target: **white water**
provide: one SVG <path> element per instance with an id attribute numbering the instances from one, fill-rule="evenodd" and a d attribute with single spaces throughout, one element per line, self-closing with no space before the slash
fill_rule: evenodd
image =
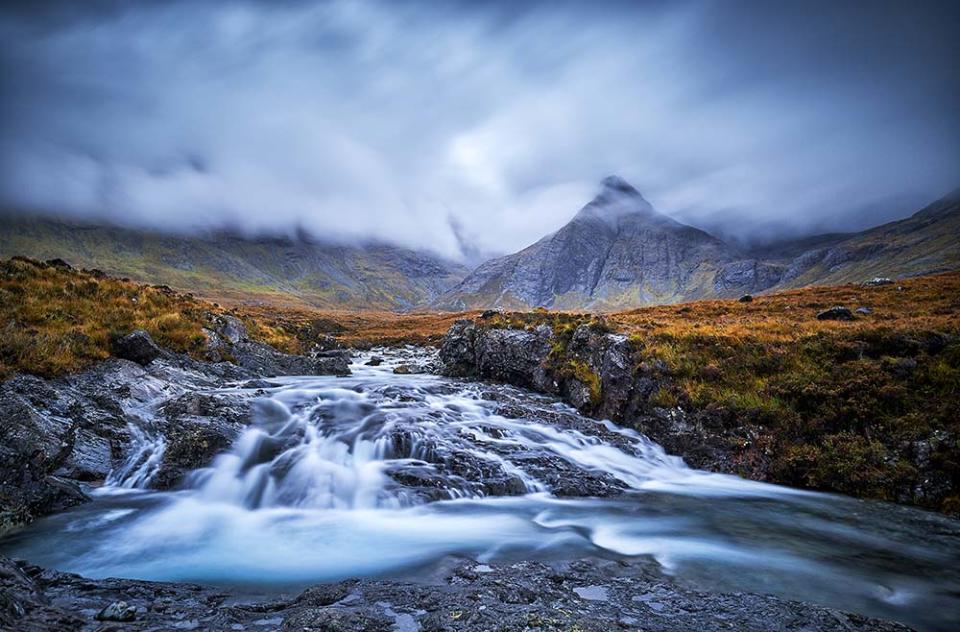
<path id="1" fill-rule="evenodd" d="M 691 469 L 638 433 L 580 417 L 562 404 L 513 389 L 452 381 L 430 376 L 396 376 L 388 363 L 377 368 L 354 365 L 354 376 L 277 378 L 279 386 L 254 403 L 254 421 L 229 452 L 192 475 L 187 489 L 172 493 L 128 491 L 146 485 L 163 451 L 163 442 L 144 432 L 127 464 L 112 476 L 97 501 L 43 521 L 3 547 L 34 562 L 97 577 L 111 576 L 280 586 L 366 575 L 409 575 L 455 554 L 487 562 L 503 558 L 651 557 L 671 572 L 722 588 L 770 592 L 938 627 L 957 613 L 960 557 L 957 523 L 933 514 L 790 489 Z M 612 498 L 559 498 L 554 493 L 558 484 L 600 476 Z M 511 416 L 497 413 L 504 404 Z"/>

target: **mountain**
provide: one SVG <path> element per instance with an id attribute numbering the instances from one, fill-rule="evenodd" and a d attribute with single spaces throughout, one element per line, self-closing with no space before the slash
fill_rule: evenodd
<path id="1" fill-rule="evenodd" d="M 77 267 L 96 268 L 116 276 L 128 277 L 141 282 L 163 284 L 216 300 L 279 304 L 301 307 L 402 310 L 431 301 L 464 278 L 469 270 L 463 266 L 427 253 L 381 244 L 357 246 L 324 243 L 308 238 L 248 239 L 233 235 L 191 237 L 61 220 L 16 215 L 0 218 L 0 257 L 22 255 L 40 259 L 60 258 Z"/>
<path id="2" fill-rule="evenodd" d="M 780 279 L 781 266 L 752 260 L 708 233 L 676 221 L 656 211 L 636 189 L 620 178 L 611 175 L 602 182 L 600 193 L 562 228 L 521 251 L 483 264 L 460 284 L 440 297 L 435 304 L 450 309 L 494 307 L 525 308 L 540 306 L 562 309 L 609 309 L 716 296 L 731 296 L 768 287 Z"/>
<path id="3" fill-rule="evenodd" d="M 452 310 L 498 307 L 611 310 L 705 298 L 727 298 L 753 293 L 805 286 L 860 282 L 875 277 L 899 278 L 960 269 L 960 189 L 907 218 L 858 233 L 821 235 L 777 242 L 760 247 L 741 248 L 659 213 L 634 187 L 614 175 L 603 180 L 598 195 L 563 227 L 521 251 L 485 262 L 471 273 L 463 265 L 426 253 L 383 244 L 349 245 L 325 243 L 308 237 L 251 239 L 229 234 L 190 237 L 55 219 L 12 215 L 0 218 L 0 257 L 23 255 L 40 259 L 61 258 L 78 267 L 97 268 L 142 282 L 164 284 L 216 300 L 321 308 L 406 310 L 419 307 Z"/>
<path id="4" fill-rule="evenodd" d="M 602 182 L 600 193 L 562 228 L 521 251 L 485 263 L 433 303 L 440 309 L 477 309 L 493 307 L 524 309 L 540 306 L 558 309 L 615 309 L 714 297 L 721 298 L 782 288 L 863 281 L 876 276 L 904 277 L 960 268 L 960 211 L 955 193 L 908 218 L 859 233 L 822 235 L 781 242 L 745 252 L 699 229 L 680 223 L 656 211 L 633 186 L 613 175 Z"/>
<path id="5" fill-rule="evenodd" d="M 960 188 L 905 219 L 889 223 L 849 236 L 841 241 L 808 250 L 793 260 L 778 284 L 778 288 L 799 287 L 810 285 L 831 285 L 856 282 L 875 277 L 901 278 L 960 269 Z"/>

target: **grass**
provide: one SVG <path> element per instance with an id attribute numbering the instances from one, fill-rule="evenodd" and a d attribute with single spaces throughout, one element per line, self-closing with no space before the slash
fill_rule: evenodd
<path id="1" fill-rule="evenodd" d="M 207 339 L 203 329 L 210 326 L 213 318 L 230 311 L 187 294 L 178 293 L 165 286 L 146 285 L 110 278 L 94 271 L 81 271 L 22 258 L 15 258 L 0 262 L 0 376 L 5 377 L 18 370 L 49 377 L 76 371 L 108 357 L 114 339 L 137 329 L 145 329 L 161 346 L 200 357 Z M 245 317 L 252 336 L 281 348 L 297 347 L 296 341 L 257 318 Z"/>

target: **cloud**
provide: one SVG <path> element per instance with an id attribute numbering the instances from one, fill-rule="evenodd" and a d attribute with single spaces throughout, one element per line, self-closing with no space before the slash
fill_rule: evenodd
<path id="1" fill-rule="evenodd" d="M 779 232 L 860 227 L 885 200 L 930 199 L 956 186 L 960 167 L 957 72 L 949 61 L 959 57 L 956 8 L 877 3 L 869 8 L 820 4 L 726 2 L 569 4 L 195 1 L 159 3 L 52 3 L 0 14 L 3 135 L 0 141 L 0 200 L 6 207 L 59 212 L 181 232 L 229 227 L 253 233 L 292 233 L 302 228 L 329 239 L 380 239 L 468 258 L 519 249 L 563 224 L 591 197 L 600 178 L 615 171 L 632 181 L 656 207 L 686 221 L 744 236 L 752 225 Z"/>

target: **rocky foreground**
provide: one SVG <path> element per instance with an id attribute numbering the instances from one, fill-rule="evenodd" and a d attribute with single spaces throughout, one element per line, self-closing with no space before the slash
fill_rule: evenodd
<path id="1" fill-rule="evenodd" d="M 0 383 L 0 534 L 43 516 L 88 500 L 79 483 L 98 483 L 126 465 L 135 480 L 135 471 L 154 458 L 152 487 L 163 490 L 177 485 L 185 473 L 208 464 L 217 453 L 228 448 L 249 419 L 248 397 L 205 392 L 230 386 L 256 387 L 265 375 L 306 374 L 348 374 L 349 352 L 333 351 L 310 357 L 284 354 L 249 338 L 239 320 L 224 316 L 217 331 L 210 331 L 208 354 L 219 361 L 205 362 L 158 347 L 146 332 L 137 331 L 116 342 L 116 357 L 75 375 L 50 380 L 22 373 Z M 166 446 L 161 455 L 149 452 L 150 437 L 166 437 Z M 136 447 L 144 448 L 137 462 Z"/>
<path id="2" fill-rule="evenodd" d="M 660 574 L 651 564 L 630 564 L 591 559 L 557 564 L 524 563 L 496 566 L 451 560 L 449 569 L 431 582 L 358 580 L 313 586 L 294 596 L 264 600 L 243 598 L 240 591 L 187 584 L 111 579 L 97 581 L 0 559 L 0 627 L 26 631 L 55 630 L 312 630 L 332 632 L 377 631 L 533 631 L 688 630 L 700 632 L 711 630 L 866 630 L 889 631 L 910 629 L 902 625 L 762 595 L 710 593 L 681 585 Z"/>

